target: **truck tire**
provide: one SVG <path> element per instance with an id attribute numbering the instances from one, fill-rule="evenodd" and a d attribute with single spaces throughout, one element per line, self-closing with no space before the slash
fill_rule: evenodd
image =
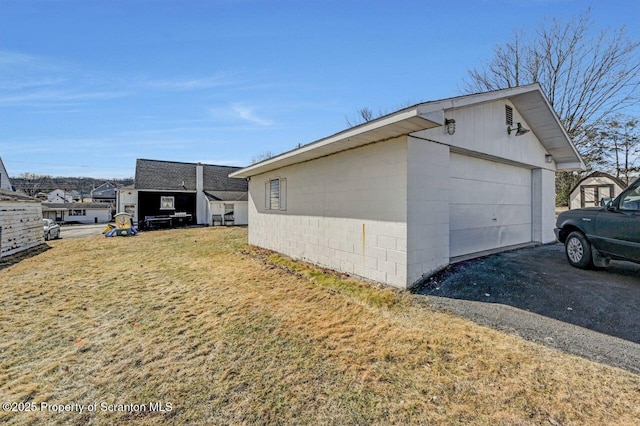
<path id="1" fill-rule="evenodd" d="M 567 259 L 572 266 L 583 269 L 591 268 L 592 264 L 592 250 L 591 245 L 582 232 L 574 231 L 569 234 L 569 235 L 565 241 L 565 251 Z"/>

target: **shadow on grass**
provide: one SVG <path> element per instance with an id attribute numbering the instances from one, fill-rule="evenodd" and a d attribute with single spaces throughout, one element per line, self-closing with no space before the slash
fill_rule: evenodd
<path id="1" fill-rule="evenodd" d="M 0 270 L 5 269 L 22 261 L 29 258 L 36 256 L 49 250 L 51 247 L 45 243 L 38 246 L 34 247 L 12 255 L 0 258 Z"/>
<path id="2" fill-rule="evenodd" d="M 556 244 L 522 249 L 455 264 L 435 276 L 413 291 L 418 294 L 488 303 L 502 304 L 640 344 L 640 275 L 640 265 L 626 262 L 613 262 L 609 269 L 595 270 L 583 270 L 571 267 L 567 262 L 562 244 Z"/>

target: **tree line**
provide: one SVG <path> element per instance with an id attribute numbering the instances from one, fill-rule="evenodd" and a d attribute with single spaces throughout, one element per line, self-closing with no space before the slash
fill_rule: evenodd
<path id="1" fill-rule="evenodd" d="M 117 179 L 99 179 L 87 177 L 53 177 L 49 175 L 43 175 L 32 173 L 23 173 L 16 177 L 11 177 L 11 183 L 16 189 L 25 193 L 30 196 L 34 197 L 40 193 L 48 193 L 54 190 L 59 189 L 67 191 L 76 191 L 85 197 L 89 197 L 92 190 L 105 183 L 110 182 L 119 187 L 125 186 L 133 184 L 133 178 Z"/>

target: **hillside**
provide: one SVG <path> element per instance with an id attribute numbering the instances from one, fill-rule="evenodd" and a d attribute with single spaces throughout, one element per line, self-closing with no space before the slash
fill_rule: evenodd
<path id="1" fill-rule="evenodd" d="M 31 196 L 35 196 L 38 193 L 47 193 L 57 189 L 61 189 L 67 191 L 77 191 L 85 196 L 89 196 L 90 192 L 95 188 L 107 182 L 113 183 L 118 187 L 129 185 L 133 184 L 133 178 L 119 179 L 99 179 L 87 177 L 54 177 L 42 175 L 26 174 L 19 177 L 10 177 L 11 181 L 15 188 Z"/>

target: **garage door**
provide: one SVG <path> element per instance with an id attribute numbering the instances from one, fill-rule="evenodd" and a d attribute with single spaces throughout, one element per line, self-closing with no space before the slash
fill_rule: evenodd
<path id="1" fill-rule="evenodd" d="M 477 158 L 451 153 L 450 202 L 450 257 L 455 257 L 532 241 L 531 171 L 528 169 Z"/>

